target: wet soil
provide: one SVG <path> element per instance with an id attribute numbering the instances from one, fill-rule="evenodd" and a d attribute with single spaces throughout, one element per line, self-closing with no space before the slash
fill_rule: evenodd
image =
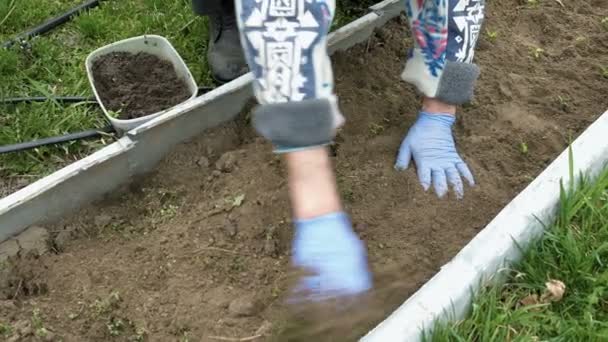
<path id="1" fill-rule="evenodd" d="M 118 113 L 119 119 L 133 119 L 152 114 L 172 107 L 188 99 L 191 94 L 185 81 L 179 78 L 172 64 L 153 55 L 141 52 L 136 54 L 125 52 L 115 52 L 103 56 L 94 61 L 92 70 L 97 91 L 106 109 Z"/>
<path id="2" fill-rule="evenodd" d="M 11 284 L 0 284 L 5 295 L 0 302 L 0 322 L 24 329 L 23 340 L 32 340 L 32 321 L 65 341 L 218 341 L 218 337 L 241 338 L 264 335 L 250 340 L 330 340 L 328 333 L 284 338 L 293 323 L 283 302 L 290 280 L 289 254 L 292 235 L 284 165 L 267 142 L 253 134 L 245 112 L 237 121 L 212 130 L 190 142 L 182 144 L 161 163 L 155 173 L 58 224 L 47 227 L 53 237 L 51 254 L 16 258 L 4 272 L 10 275 Z M 420 189 L 414 169 L 399 173 L 392 168 L 398 145 L 414 120 L 421 101 L 412 88 L 398 79 L 411 40 L 403 17 L 378 31 L 368 42 L 333 57 L 340 105 L 348 120 L 333 146 L 338 185 L 357 232 L 366 244 L 380 295 L 368 308 L 339 314 L 342 335 L 333 341 L 351 341 L 398 306 L 444 265 L 568 145 L 608 107 L 608 80 L 602 68 L 608 66 L 608 35 L 600 20 L 608 16 L 608 3 L 596 0 L 569 1 L 566 8 L 552 1 L 535 6 L 522 5 L 523 1 L 489 1 L 487 20 L 475 60 L 483 69 L 474 101 L 460 110 L 454 132 L 460 152 L 475 174 L 478 186 L 466 189 L 465 199 L 439 198 Z"/>

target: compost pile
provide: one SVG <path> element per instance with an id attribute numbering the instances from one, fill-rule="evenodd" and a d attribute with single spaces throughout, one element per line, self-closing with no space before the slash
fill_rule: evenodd
<path id="1" fill-rule="evenodd" d="M 188 99 L 191 95 L 185 80 L 179 78 L 173 66 L 169 61 L 163 60 L 151 54 L 140 52 L 136 54 L 125 52 L 115 52 L 100 57 L 93 62 L 93 77 L 97 91 L 106 109 L 118 113 L 120 119 L 133 119 L 155 113 L 172 107 Z"/>
<path id="2" fill-rule="evenodd" d="M 318 336 L 303 336 L 302 341 L 321 341 L 337 335 L 328 333 L 329 327 L 343 328 L 338 341 L 354 341 L 352 326 L 361 334 L 391 312 L 439 270 L 566 147 L 569 138 L 575 138 L 608 107 L 608 82 L 598 66 L 608 66 L 608 35 L 599 22 L 608 15 L 608 2 L 589 0 L 569 2 L 566 10 L 557 2 L 543 2 L 541 6 L 519 6 L 519 0 L 488 1 L 486 29 L 497 35 L 482 34 L 476 58 L 482 70 L 475 101 L 461 109 L 454 129 L 459 150 L 474 172 L 478 186 L 466 190 L 464 200 L 440 199 L 422 190 L 414 171 L 396 172 L 393 167 L 396 150 L 415 117 L 421 101 L 410 86 L 399 80 L 411 39 L 404 19 L 393 20 L 365 43 L 333 57 L 340 106 L 348 121 L 333 146 L 338 185 L 355 229 L 366 244 L 381 300 L 373 299 L 373 309 L 335 314 L 343 320 L 319 326 Z M 0 298 L 0 321 L 12 325 L 29 324 L 35 309 L 44 327 L 66 341 L 142 340 L 141 334 L 153 341 L 198 341 L 239 340 L 262 341 L 302 331 L 293 325 L 283 301 L 290 285 L 290 247 L 292 232 L 284 164 L 267 141 L 256 136 L 243 113 L 239 120 L 204 133 L 199 139 L 178 146 L 149 177 L 53 226 L 47 226 L 54 253 L 14 262 L 28 274 L 13 273 L 11 287 L 4 290 L 11 298 Z M 24 291 L 20 288 L 46 291 Z"/>

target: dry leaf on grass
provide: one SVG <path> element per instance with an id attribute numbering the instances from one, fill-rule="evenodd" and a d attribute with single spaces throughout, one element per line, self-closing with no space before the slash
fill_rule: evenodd
<path id="1" fill-rule="evenodd" d="M 561 300 L 565 292 L 566 287 L 564 283 L 558 280 L 553 280 L 553 279 L 546 282 L 546 288 L 542 296 L 539 297 L 537 294 L 531 294 L 525 297 L 519 301 L 519 304 L 524 307 L 529 306 L 541 304 L 548 304 L 552 302 L 557 302 Z"/>
<path id="2" fill-rule="evenodd" d="M 520 300 L 520 304 L 525 307 L 526 306 L 535 305 L 540 303 L 539 298 L 540 297 L 536 294 L 532 294 L 530 295 L 529 295 Z"/>
<path id="3" fill-rule="evenodd" d="M 558 302 L 563 298 L 566 288 L 565 284 L 561 281 L 552 279 L 545 283 L 546 287 L 545 291 L 541 298 L 542 303 L 554 302 Z"/>

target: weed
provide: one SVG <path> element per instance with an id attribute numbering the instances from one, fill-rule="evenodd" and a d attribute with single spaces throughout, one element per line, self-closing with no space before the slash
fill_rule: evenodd
<path id="1" fill-rule="evenodd" d="M 31 321 L 32 327 L 36 336 L 41 338 L 45 338 L 49 333 L 49 332 L 44 326 L 43 318 L 39 309 L 35 308 L 32 313 Z"/>
<path id="2" fill-rule="evenodd" d="M 237 207 L 241 206 L 244 201 L 245 197 L 245 194 L 241 194 L 239 195 L 238 195 L 233 199 L 230 201 L 232 206 L 233 207 Z"/>
<path id="3" fill-rule="evenodd" d="M 97 316 L 102 316 L 111 313 L 114 309 L 118 308 L 119 303 L 121 302 L 121 298 L 118 292 L 112 291 L 108 297 L 102 300 L 97 298 L 92 305 L 91 303 L 91 307 Z"/>
<path id="4" fill-rule="evenodd" d="M 171 204 L 165 204 L 160 210 L 160 216 L 161 220 L 165 220 L 163 221 L 169 220 L 176 216 L 177 213 L 179 208 L 177 205 Z"/>
<path id="5" fill-rule="evenodd" d="M 138 327 L 136 330 L 136 334 L 134 338 L 133 339 L 134 342 L 141 342 L 145 341 L 145 337 L 147 336 L 148 332 L 145 328 L 141 327 Z"/>
<path id="6" fill-rule="evenodd" d="M 12 326 L 7 323 L 0 323 L 0 336 L 8 336 L 12 334 L 13 333 L 13 329 Z"/>
<path id="7" fill-rule="evenodd" d="M 125 328 L 125 324 L 123 320 L 119 318 L 112 317 L 110 319 L 106 325 L 110 336 L 118 336 L 123 332 Z"/>
<path id="8" fill-rule="evenodd" d="M 526 0 L 526 4 L 531 7 L 537 7 L 540 3 L 540 1 L 538 0 Z"/>
<path id="9" fill-rule="evenodd" d="M 382 133 L 385 129 L 385 127 L 379 124 L 373 123 L 372 122 L 369 126 L 369 130 L 372 136 L 376 136 Z"/>
<path id="10" fill-rule="evenodd" d="M 495 42 L 498 36 L 498 32 L 487 29 L 486 32 L 486 36 L 489 42 Z"/>
<path id="11" fill-rule="evenodd" d="M 560 107 L 561 109 L 562 110 L 567 112 L 569 109 L 569 99 L 566 98 L 566 97 L 559 95 L 558 95 L 557 99 Z"/>
<path id="12" fill-rule="evenodd" d="M 121 113 L 121 110 L 116 111 L 108 110 L 107 109 L 107 113 L 110 117 L 115 118 L 119 118 Z"/>
<path id="13" fill-rule="evenodd" d="M 527 155 L 529 151 L 527 143 L 523 142 L 521 142 L 520 145 L 520 151 L 523 155 Z"/>
<path id="14" fill-rule="evenodd" d="M 534 58 L 534 59 L 538 60 L 544 55 L 545 51 L 544 49 L 537 47 L 532 49 L 531 54 Z"/>
<path id="15" fill-rule="evenodd" d="M 604 78 L 608 78 L 608 66 L 601 66 L 600 69 L 600 75 Z"/>
<path id="16" fill-rule="evenodd" d="M 608 17 L 603 17 L 605 18 L 602 18 L 600 22 L 603 26 L 604 28 L 608 30 Z"/>

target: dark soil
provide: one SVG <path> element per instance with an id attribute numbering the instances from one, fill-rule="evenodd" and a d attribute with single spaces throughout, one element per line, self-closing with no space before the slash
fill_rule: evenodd
<path id="1" fill-rule="evenodd" d="M 141 52 L 136 54 L 125 52 L 115 52 L 101 57 L 93 62 L 93 75 L 98 93 L 106 109 L 119 113 L 119 119 L 132 119 L 152 114 L 172 107 L 188 99 L 191 95 L 186 82 L 178 77 L 172 64 L 153 55 Z"/>
<path id="2" fill-rule="evenodd" d="M 368 42 L 333 57 L 341 106 L 348 121 L 336 140 L 334 160 L 340 191 L 360 237 L 367 245 L 380 300 L 374 299 L 369 307 L 340 314 L 340 318 L 301 335 L 303 321 L 298 321 L 295 331 L 282 301 L 290 283 L 289 252 L 292 235 L 284 165 L 266 141 L 256 137 L 243 115 L 238 121 L 205 133 L 199 139 L 181 145 L 161 163 L 154 174 L 116 195 L 79 212 L 76 216 L 48 229 L 57 236 L 54 254 L 15 261 L 22 272 L 10 271 L 12 282 L 32 291 L 0 291 L 17 294 L 0 301 L 0 321 L 17 327 L 31 322 L 34 309 L 45 328 L 66 341 L 128 341 L 144 334 L 149 341 L 217 341 L 211 336 L 246 337 L 269 332 L 280 341 L 288 341 L 283 332 L 305 341 L 331 340 L 328 328 L 344 328 L 334 341 L 355 341 L 352 332 L 361 334 L 397 307 L 443 266 L 566 147 L 568 139 L 575 138 L 608 107 L 608 81 L 600 68 L 608 65 L 608 34 L 599 21 L 608 15 L 608 2 L 596 0 L 570 1 L 564 9 L 557 1 L 542 2 L 537 6 L 520 6 L 520 0 L 490 1 L 485 29 L 498 33 L 495 39 L 484 33 L 476 56 L 482 71 L 475 102 L 461 109 L 455 133 L 460 152 L 474 172 L 478 186 L 467 190 L 464 200 L 441 199 L 422 190 L 413 169 L 399 173 L 392 168 L 398 146 L 416 116 L 420 101 L 411 87 L 399 80 L 410 39 L 404 19 L 391 22 Z"/>

